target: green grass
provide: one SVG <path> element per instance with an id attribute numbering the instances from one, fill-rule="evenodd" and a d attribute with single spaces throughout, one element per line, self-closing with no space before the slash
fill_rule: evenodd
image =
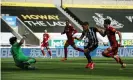
<path id="1" fill-rule="evenodd" d="M 127 65 L 127 68 L 120 70 L 120 65 L 116 63 L 115 62 L 113 59 L 107 58 L 93 58 L 96 65 L 95 64 L 95 69 L 93 70 L 88 69 L 84 68 L 87 62 L 85 58 L 69 58 L 68 61 L 64 62 L 61 62 L 59 58 L 47 59 L 37 58 L 37 63 L 34 65 L 39 69 L 35 70 L 31 70 L 25 71 L 27 70 L 22 70 L 18 68 L 15 66 L 12 58 L 2 58 L 1 61 L 1 80 L 133 80 L 133 58 L 123 58 L 123 59 Z"/>

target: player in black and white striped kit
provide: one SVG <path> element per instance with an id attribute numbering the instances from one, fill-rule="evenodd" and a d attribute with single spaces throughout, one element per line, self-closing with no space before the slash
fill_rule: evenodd
<path id="1" fill-rule="evenodd" d="M 95 50 L 98 46 L 98 40 L 96 34 L 96 32 L 100 32 L 98 33 L 102 34 L 100 30 L 101 29 L 99 29 L 96 27 L 89 27 L 89 23 L 88 22 L 84 22 L 82 26 L 83 27 L 83 31 L 81 36 L 80 37 L 80 38 L 75 37 L 75 39 L 80 40 L 82 40 L 84 37 L 84 54 L 86 57 L 88 61 L 87 66 L 86 64 L 86 68 L 94 69 L 92 68 L 94 68 L 94 64 L 91 58 L 90 53 L 91 51 Z"/>

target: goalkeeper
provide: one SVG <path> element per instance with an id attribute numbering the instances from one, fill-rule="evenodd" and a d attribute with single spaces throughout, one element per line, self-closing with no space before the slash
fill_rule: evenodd
<path id="1" fill-rule="evenodd" d="M 23 37 L 18 44 L 17 39 L 16 37 L 11 37 L 9 40 L 11 45 L 12 45 L 11 49 L 11 53 L 14 59 L 16 66 L 22 69 L 27 69 L 25 70 L 34 69 L 36 68 L 33 66 L 31 66 L 31 64 L 36 62 L 37 61 L 33 58 L 32 58 L 25 56 L 23 52 L 22 51 L 21 46 L 24 42 L 24 40 L 26 37 L 27 36 L 23 36 Z"/>

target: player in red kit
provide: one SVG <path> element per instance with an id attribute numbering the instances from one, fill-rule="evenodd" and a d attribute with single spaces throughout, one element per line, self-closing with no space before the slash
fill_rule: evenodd
<path id="1" fill-rule="evenodd" d="M 45 57 L 46 57 L 46 53 L 45 55 L 44 48 L 46 47 L 47 50 L 49 54 L 51 59 L 52 59 L 52 54 L 50 50 L 48 42 L 50 38 L 49 33 L 48 35 L 47 30 L 44 30 L 43 39 L 43 41 L 41 45 L 41 51 L 44 56 Z"/>
<path id="2" fill-rule="evenodd" d="M 106 49 L 102 52 L 102 55 L 106 57 L 111 57 L 115 59 L 117 63 L 120 63 L 122 68 L 125 68 L 126 66 L 126 64 L 124 64 L 120 57 L 119 57 L 117 53 L 118 53 L 118 49 L 121 45 L 122 38 L 121 33 L 111 26 L 110 27 L 111 21 L 108 19 L 106 19 L 105 21 L 104 19 L 104 23 L 105 31 L 103 35 L 103 36 L 107 35 L 108 38 L 110 43 L 110 47 Z M 118 45 L 118 42 L 117 42 L 115 34 L 118 34 L 120 39 L 120 43 Z"/>
<path id="3" fill-rule="evenodd" d="M 67 60 L 67 47 L 70 45 L 76 50 L 83 52 L 85 51 L 81 49 L 77 47 L 76 47 L 73 36 L 76 32 L 77 34 L 77 30 L 75 30 L 73 26 L 70 24 L 68 20 L 66 21 L 66 25 L 64 30 L 65 31 L 60 34 L 66 34 L 67 38 L 67 40 L 64 46 L 64 51 L 65 57 L 61 60 L 63 61 Z"/>

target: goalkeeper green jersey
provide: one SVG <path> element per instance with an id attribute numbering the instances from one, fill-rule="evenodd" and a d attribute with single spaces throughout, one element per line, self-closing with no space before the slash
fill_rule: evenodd
<path id="1" fill-rule="evenodd" d="M 24 53 L 22 51 L 21 47 L 18 42 L 17 42 L 13 44 L 11 48 L 11 53 L 13 57 L 15 62 L 19 62 L 28 60 L 28 57 L 24 55 Z"/>

